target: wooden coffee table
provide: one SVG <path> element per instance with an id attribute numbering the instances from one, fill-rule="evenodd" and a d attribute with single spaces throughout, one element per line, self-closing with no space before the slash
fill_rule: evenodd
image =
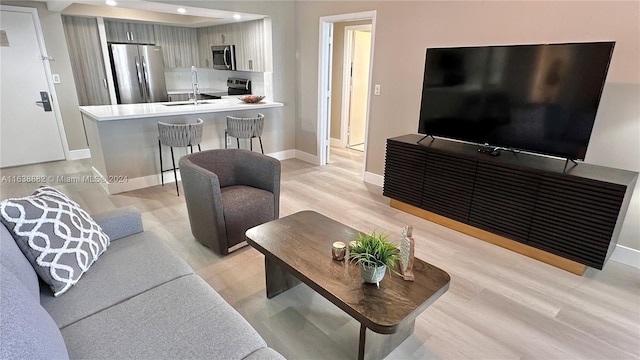
<path id="1" fill-rule="evenodd" d="M 386 275 L 378 289 L 375 284 L 366 284 L 362 282 L 357 265 L 344 261 L 339 262 L 332 259 L 331 246 L 334 241 L 348 242 L 354 240 L 358 231 L 313 211 L 303 211 L 249 229 L 246 233 L 248 243 L 265 255 L 266 291 L 267 297 L 271 298 L 302 282 L 310 287 L 361 323 L 358 359 L 382 359 L 413 333 L 416 317 L 449 289 L 450 276 L 443 270 L 415 258 L 414 267 L 415 281 L 409 282 L 396 275 Z"/>

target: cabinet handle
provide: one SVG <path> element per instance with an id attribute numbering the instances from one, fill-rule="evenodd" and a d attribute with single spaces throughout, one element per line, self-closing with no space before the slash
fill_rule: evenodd
<path id="1" fill-rule="evenodd" d="M 134 41 L 134 36 L 133 32 L 129 32 L 131 37 L 131 41 Z"/>
<path id="2" fill-rule="evenodd" d="M 130 41 L 130 38 L 128 30 L 126 33 L 127 41 Z"/>
<path id="3" fill-rule="evenodd" d="M 104 87 L 107 88 L 108 88 L 108 85 L 107 80 L 105 77 L 103 80 Z"/>

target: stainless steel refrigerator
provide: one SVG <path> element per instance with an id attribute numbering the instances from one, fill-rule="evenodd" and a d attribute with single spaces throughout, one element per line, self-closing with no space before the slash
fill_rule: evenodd
<path id="1" fill-rule="evenodd" d="M 116 93 L 119 104 L 124 104 L 168 101 L 168 97 L 166 89 L 162 49 L 160 46 L 128 44 L 110 44 L 111 65 L 113 70 L 116 87 Z"/>

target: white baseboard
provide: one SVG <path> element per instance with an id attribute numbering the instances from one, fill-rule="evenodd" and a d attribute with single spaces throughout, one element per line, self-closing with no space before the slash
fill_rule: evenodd
<path id="1" fill-rule="evenodd" d="M 104 189 L 107 194 L 111 194 L 109 191 L 108 184 L 101 182 L 100 184 L 103 189 Z M 92 166 L 92 169 L 96 176 L 101 177 L 99 178 L 104 178 L 104 177 L 96 168 Z"/>
<path id="2" fill-rule="evenodd" d="M 314 165 L 319 165 L 319 159 L 316 155 L 312 155 L 308 153 L 299 150 L 295 150 L 296 158 Z"/>
<path id="3" fill-rule="evenodd" d="M 129 178 L 122 182 L 100 183 L 104 190 L 109 194 L 115 194 L 139 189 L 158 185 L 162 184 L 160 173 L 146 176 L 135 178 Z M 281 160 L 296 158 L 299 151 L 296 150 L 291 149 L 289 150 L 266 154 L 271 157 Z M 172 170 L 164 173 L 164 181 L 165 185 L 176 181 Z M 104 177 L 97 169 L 93 168 L 94 173 L 103 179 Z M 180 171 L 178 169 L 177 174 L 178 181 L 181 181 Z"/>
<path id="4" fill-rule="evenodd" d="M 617 245 L 613 253 L 610 258 L 610 260 L 625 264 L 636 268 L 640 268 L 640 250 L 633 249 L 622 245 Z"/>
<path id="5" fill-rule="evenodd" d="M 266 154 L 266 155 L 274 158 L 278 160 L 285 160 L 289 159 L 296 158 L 296 150 L 292 149 L 288 150 L 286 150 L 278 152 Z"/>
<path id="6" fill-rule="evenodd" d="M 364 177 L 364 181 L 368 183 L 382 187 L 383 187 L 384 181 L 384 177 L 381 175 L 376 174 L 368 172 L 365 172 Z"/>
<path id="7" fill-rule="evenodd" d="M 91 156 L 90 149 L 86 148 L 88 149 L 71 150 L 69 151 L 68 156 L 65 160 L 77 160 L 82 159 L 91 158 Z"/>
<path id="8" fill-rule="evenodd" d="M 344 147 L 341 140 L 339 139 L 334 138 L 330 138 L 330 145 L 333 146 L 340 147 Z"/>
<path id="9" fill-rule="evenodd" d="M 134 178 L 129 178 L 122 182 L 113 182 L 109 183 L 105 182 L 100 183 L 104 190 L 109 194 L 114 194 L 145 188 L 162 184 L 162 180 L 160 174 L 155 174 L 142 177 Z M 164 173 L 164 181 L 165 185 L 176 181 L 172 170 Z M 97 176 L 104 178 L 99 171 L 92 167 Z M 178 181 L 181 181 L 180 171 L 177 169 L 177 175 Z"/>

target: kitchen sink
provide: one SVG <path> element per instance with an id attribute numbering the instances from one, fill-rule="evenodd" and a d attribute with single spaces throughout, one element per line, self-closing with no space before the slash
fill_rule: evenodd
<path id="1" fill-rule="evenodd" d="M 192 106 L 194 105 L 193 102 L 189 101 L 190 102 L 178 102 L 161 104 L 164 106 L 186 106 L 190 105 Z M 217 102 L 213 101 L 198 101 L 197 105 L 215 104 Z"/>

